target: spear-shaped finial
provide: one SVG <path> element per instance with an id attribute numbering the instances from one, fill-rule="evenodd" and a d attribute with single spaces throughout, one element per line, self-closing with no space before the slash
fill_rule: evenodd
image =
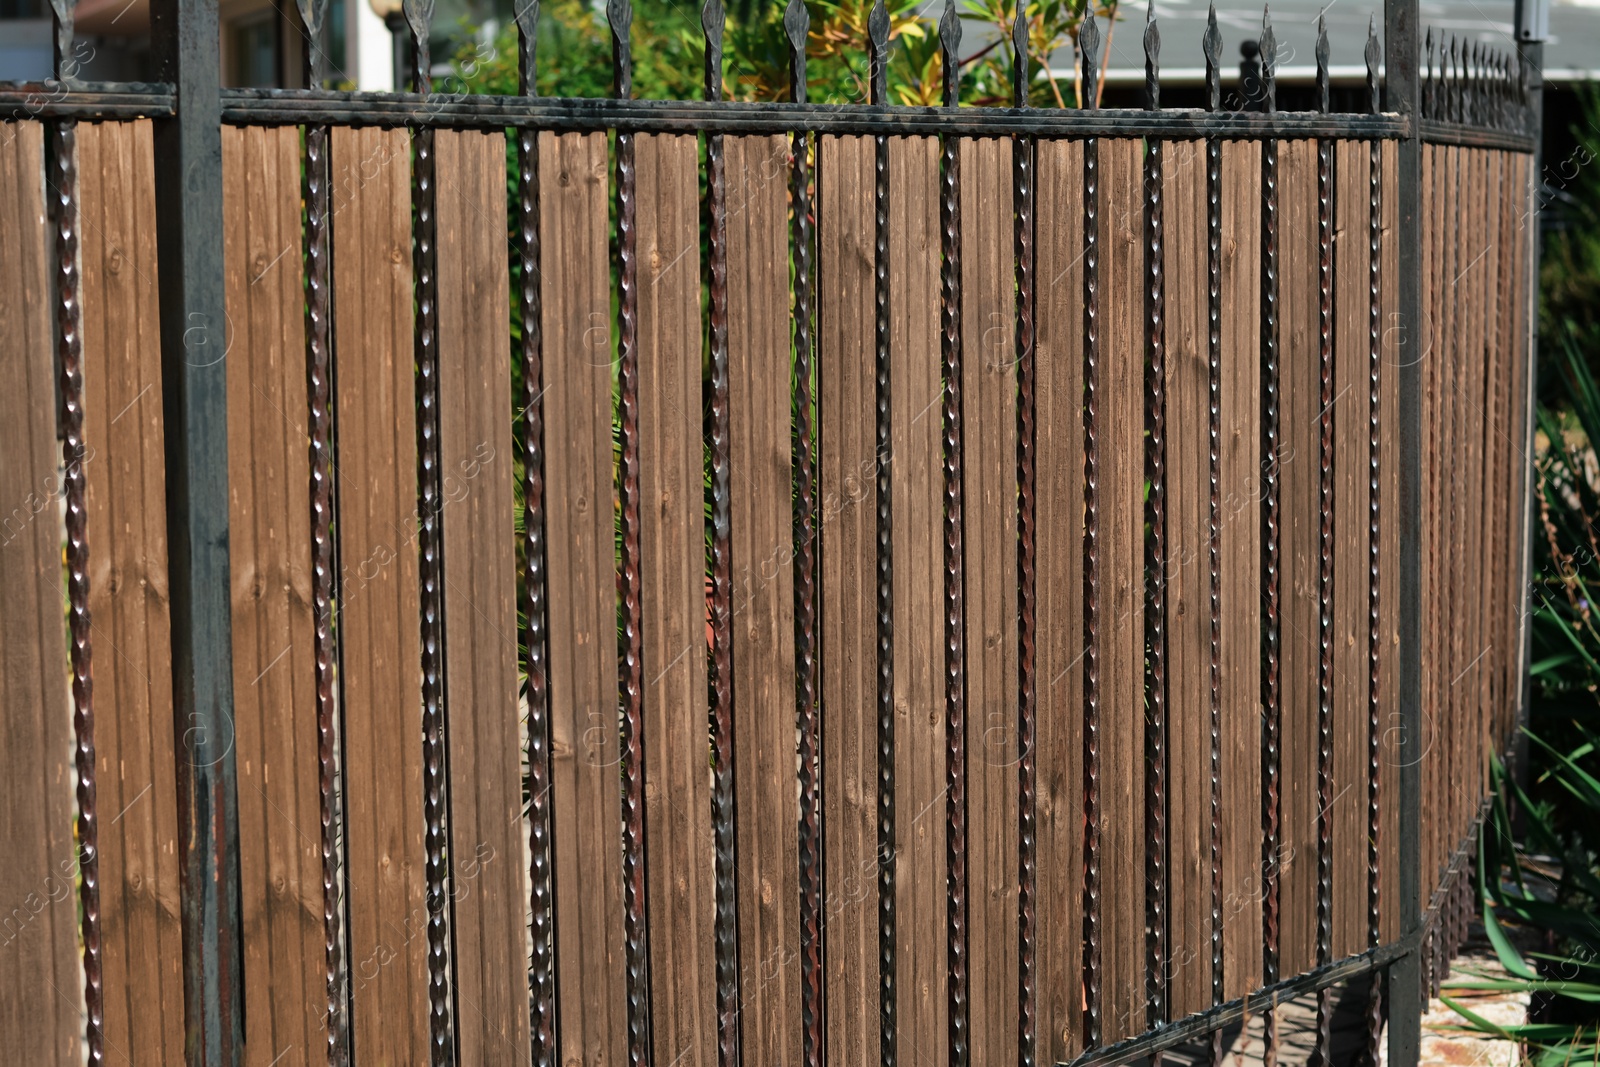
<path id="1" fill-rule="evenodd" d="M 519 90 L 523 96 L 537 96 L 536 84 L 537 62 L 537 25 L 540 9 L 540 0 L 516 0 L 513 9 L 513 14 L 519 30 Z"/>
<path id="2" fill-rule="evenodd" d="M 1497 53 L 1495 73 L 1495 80 L 1497 121 L 1503 128 L 1507 115 L 1507 99 L 1509 60 L 1505 53 Z"/>
<path id="3" fill-rule="evenodd" d="M 1090 108 L 1098 108 L 1098 93 L 1101 37 L 1091 4 L 1086 6 L 1079 34 L 1079 43 L 1082 56 L 1082 86 L 1080 106 Z"/>
<path id="4" fill-rule="evenodd" d="M 326 61 L 325 50 L 323 46 L 324 36 L 322 31 L 328 0 L 296 0 L 306 42 L 304 53 L 304 71 L 307 88 L 320 88 Z M 51 0 L 57 11 L 64 7 L 70 13 L 77 0 Z M 60 24 L 58 13 L 58 29 Z"/>
<path id="5" fill-rule="evenodd" d="M 869 12 L 868 25 L 870 56 L 870 76 L 869 87 L 871 103 L 881 106 L 887 104 L 887 52 L 890 21 L 884 0 L 875 0 Z"/>
<path id="6" fill-rule="evenodd" d="M 1434 118 L 1435 76 L 1435 47 L 1432 27 L 1428 27 L 1425 37 L 1425 64 L 1422 80 L 1422 112 L 1425 117 Z"/>
<path id="7" fill-rule="evenodd" d="M 612 38 L 614 94 L 618 99 L 629 99 L 632 94 L 631 31 L 632 9 L 630 0 L 607 0 L 606 15 Z"/>
<path id="8" fill-rule="evenodd" d="M 1202 39 L 1202 47 L 1206 62 L 1207 110 L 1213 112 L 1219 111 L 1221 106 L 1220 75 L 1221 36 L 1216 17 L 1215 0 L 1211 1 L 1208 12 L 1207 27 Z"/>
<path id="9" fill-rule="evenodd" d="M 1150 111 L 1159 111 L 1159 69 L 1160 35 L 1155 13 L 1154 0 L 1149 0 L 1147 7 L 1147 20 L 1144 34 L 1146 107 Z"/>
<path id="10" fill-rule="evenodd" d="M 1331 111 L 1331 99 L 1329 65 L 1330 51 L 1324 14 L 1319 13 L 1317 24 L 1317 35 L 1315 47 L 1316 75 L 1318 98 L 1318 110 L 1325 115 Z"/>
<path id="11" fill-rule="evenodd" d="M 962 31 L 954 0 L 945 0 L 945 5 L 939 21 L 939 30 L 943 75 L 943 105 L 952 108 L 958 106 L 960 73 L 959 48 Z"/>
<path id="12" fill-rule="evenodd" d="M 1369 18 L 1369 32 L 1365 48 L 1365 58 L 1367 70 L 1367 80 L 1369 113 L 1378 114 L 1380 110 L 1379 67 L 1381 50 L 1378 38 L 1375 13 Z"/>
<path id="13" fill-rule="evenodd" d="M 1475 121 L 1477 109 L 1477 43 L 1464 41 L 1462 53 L 1463 71 L 1462 120 L 1468 122 Z"/>
<path id="14" fill-rule="evenodd" d="M 434 9 L 434 0 L 404 0 L 403 6 L 404 14 L 411 32 L 413 47 L 413 89 L 419 93 L 431 93 L 431 25 Z"/>
<path id="15" fill-rule="evenodd" d="M 1481 121 L 1487 118 L 1487 88 L 1486 81 L 1488 74 L 1488 46 L 1480 42 L 1475 45 L 1473 68 L 1473 99 L 1474 121 Z"/>
<path id="16" fill-rule="evenodd" d="M 1262 31 L 1259 40 L 1263 99 L 1262 106 L 1264 111 L 1270 113 L 1276 111 L 1275 90 L 1275 75 L 1277 44 L 1270 16 L 1270 5 L 1265 5 L 1263 13 Z"/>
<path id="17" fill-rule="evenodd" d="M 1012 28 L 1012 41 L 1013 55 L 1012 78 L 1013 102 L 1015 107 L 1027 107 L 1030 101 L 1029 89 L 1031 78 L 1029 55 L 1029 38 L 1030 22 L 1027 12 L 1027 0 L 1018 0 Z"/>
<path id="18" fill-rule="evenodd" d="M 1449 82 L 1449 109 L 1447 117 L 1452 120 L 1460 121 L 1461 115 L 1461 52 L 1459 40 L 1452 34 L 1450 39 L 1448 72 Z"/>
<path id="19" fill-rule="evenodd" d="M 74 45 L 76 0 L 51 0 L 55 39 L 54 44 L 54 68 L 57 78 L 64 82 L 76 80 L 77 64 L 72 55 Z M 305 0 L 301 0 L 302 17 L 305 18 Z"/>
<path id="20" fill-rule="evenodd" d="M 1510 54 L 1502 53 L 1499 74 L 1499 103 L 1501 124 L 1503 128 L 1509 128 L 1511 116 L 1512 62 Z"/>
<path id="21" fill-rule="evenodd" d="M 704 94 L 708 101 L 721 100 L 723 84 L 723 46 L 726 18 L 726 13 L 722 0 L 705 0 L 701 13 L 701 20 L 705 43 L 704 66 Z"/>
<path id="22" fill-rule="evenodd" d="M 789 55 L 791 66 L 790 88 L 792 100 L 797 103 L 804 103 L 807 95 L 806 74 L 806 47 L 809 30 L 809 16 L 804 0 L 789 0 L 784 14 L 783 23 L 789 47 Z"/>

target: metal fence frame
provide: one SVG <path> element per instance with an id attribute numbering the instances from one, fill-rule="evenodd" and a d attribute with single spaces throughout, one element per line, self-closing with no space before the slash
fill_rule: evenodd
<path id="1" fill-rule="evenodd" d="M 1408 335 L 1418 327 L 1423 144 L 1438 143 L 1538 153 L 1543 33 L 1534 4 L 1519 1 L 1517 60 L 1478 54 L 1434 62 L 1431 36 L 1424 51 L 1417 0 L 1385 0 L 1383 34 L 1389 61 L 1380 99 L 1376 35 L 1368 49 L 1370 109 L 1367 114 L 1328 114 L 1326 48 L 1319 49 L 1320 113 L 1273 111 L 1271 50 L 1264 48 L 1267 107 L 1251 112 L 1222 111 L 1216 41 L 1207 41 L 1208 110 L 1160 111 L 1157 33 L 1147 32 L 1147 110 L 1043 111 L 1025 107 L 956 110 L 956 76 L 947 77 L 944 108 L 888 107 L 884 90 L 887 20 L 873 19 L 872 100 L 859 106 L 804 103 L 805 7 L 792 0 L 786 18 L 794 69 L 791 104 L 720 101 L 721 0 L 707 3 L 707 99 L 699 102 L 630 100 L 629 3 L 609 2 L 617 78 L 615 99 L 439 96 L 428 85 L 430 0 L 406 0 L 418 83 L 410 94 L 220 89 L 217 14 L 212 0 L 153 0 L 152 24 L 160 81 L 155 84 L 89 84 L 72 79 L 73 0 L 54 0 L 58 81 L 0 87 L 0 106 L 15 116 L 48 120 L 57 172 L 58 248 L 70 264 L 76 224 L 73 136 L 78 120 L 155 118 L 163 389 L 166 440 L 175 716 L 188 753 L 178 764 L 187 1045 L 190 1064 L 235 1064 L 242 1036 L 236 775 L 232 751 L 226 397 L 223 343 L 221 125 L 306 125 L 310 216 L 327 203 L 326 148 L 329 125 L 515 129 L 526 174 L 535 130 L 616 130 L 621 181 L 625 182 L 634 132 L 708 133 L 712 174 L 719 167 L 721 133 L 866 134 L 878 136 L 916 134 L 1084 138 L 1144 136 L 1156 150 L 1163 139 L 1257 139 L 1270 147 L 1287 138 L 1350 138 L 1399 142 L 1399 312 Z M 1419 835 L 1421 704 L 1421 362 L 1411 359 L 1400 373 L 1401 461 L 1400 856 L 1401 938 L 1285 981 L 1272 972 L 1255 1002 L 1326 989 L 1353 976 L 1387 972 L 1390 1062 L 1403 1066 L 1417 1063 L 1429 922 L 1463 887 L 1471 835 L 1431 900 L 1424 902 Z M 93 736 L 86 616 L 73 637 L 84 864 L 83 892 L 91 1062 L 98 1058 L 99 996 Z M 1075 1067 L 1124 1061 L 1191 1041 L 1248 1015 L 1253 1005 L 1240 999 L 1156 1028 L 1139 1038 L 1086 1051 Z M 66 266 L 58 278 L 59 355 L 68 414 L 81 399 L 75 277 Z M 435 1063 L 452 1062 L 444 928 L 429 920 Z M 429 885 L 442 883 L 442 783 L 430 758 L 427 823 Z M 431 670 L 424 640 L 425 732 L 430 750 L 441 744 L 437 652 Z M 319 310 L 313 274 L 310 343 L 327 381 L 326 251 Z M 534 84 L 536 0 L 522 0 L 516 16 L 524 35 L 523 92 Z M 315 41 L 327 0 L 299 0 L 300 14 Z M 948 3 L 940 34 L 947 58 L 955 57 L 960 32 Z M 330 1017 L 337 1012 L 337 937 L 329 931 Z M 75 538 L 69 517 L 69 557 L 86 559 L 81 520 Z M 430 602 L 429 538 L 424 520 L 424 611 Z M 69 516 L 82 509 L 82 477 L 67 489 Z M 1085 25 L 1087 81 L 1096 61 L 1092 22 Z M 324 58 L 310 48 L 306 76 L 313 85 Z M 426 351 L 433 323 L 418 316 L 419 351 Z M 68 419 L 68 464 L 83 448 Z M 420 215 L 430 215 L 425 180 L 418 185 Z M 418 139 L 420 173 L 432 138 Z M 537 309 L 537 287 L 529 287 L 523 305 Z M 644 950 L 630 929 L 630 958 Z M 326 464 L 325 393 L 321 451 Z M 1157 992 L 1151 1010 L 1165 1022 Z M 75 625 L 82 590 L 73 589 Z M 313 227 L 308 242 L 327 242 Z"/>

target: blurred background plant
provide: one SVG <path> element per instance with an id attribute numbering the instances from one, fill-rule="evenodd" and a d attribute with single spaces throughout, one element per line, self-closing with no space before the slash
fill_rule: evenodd
<path id="1" fill-rule="evenodd" d="M 1504 975 L 1479 974 L 1446 985 L 1447 1000 L 1471 1029 L 1521 1042 L 1536 1067 L 1600 1061 L 1600 756 L 1600 621 L 1596 617 L 1600 578 L 1600 467 L 1593 442 L 1600 441 L 1600 176 L 1593 165 L 1600 156 L 1600 92 L 1585 89 L 1581 117 L 1571 131 L 1578 147 L 1567 161 L 1547 161 L 1541 194 L 1554 226 L 1545 233 L 1540 276 L 1541 390 L 1536 412 L 1533 509 L 1533 569 L 1530 596 L 1530 699 L 1524 764 L 1514 776 L 1497 762 L 1493 769 L 1496 803 L 1482 830 L 1478 877 L 1486 932 L 1504 968 Z M 1449 994 L 1472 990 L 1509 990 L 1530 996 L 1529 1021 L 1511 1028 L 1488 1021 Z"/>
<path id="2" fill-rule="evenodd" d="M 1542 189 L 1546 236 L 1541 261 L 1541 344 L 1546 356 L 1563 351 L 1569 334 L 1589 357 L 1591 369 L 1600 371 L 1600 168 L 1595 165 L 1600 159 L 1600 84 L 1586 83 L 1579 87 L 1579 118 L 1569 126 L 1574 146 L 1562 159 L 1545 159 Z M 1560 403 L 1563 380 L 1546 374 L 1545 399 Z"/>
<path id="3" fill-rule="evenodd" d="M 698 6 L 669 0 L 635 0 L 632 34 L 635 96 L 646 99 L 694 99 L 702 96 L 704 51 Z M 545 0 L 539 24 L 538 94 L 546 96 L 603 97 L 612 92 L 610 35 L 601 6 L 578 0 Z M 1102 20 L 1105 39 L 1114 33 L 1119 10 L 1117 0 L 1039 0 L 1024 7 L 1029 26 L 1030 104 L 1040 107 L 1084 107 L 1084 90 L 1078 79 L 1077 35 L 1087 9 Z M 863 102 L 868 98 L 868 18 L 873 0 L 807 0 L 810 28 L 807 50 L 808 98 L 817 103 Z M 780 101 L 789 99 L 789 59 L 779 0 L 736 0 L 729 9 L 725 41 L 724 97 L 737 100 Z M 890 21 L 889 91 L 891 102 L 906 105 L 941 104 L 943 73 L 936 21 L 943 8 L 929 0 L 886 0 Z M 1018 0 L 963 0 L 964 47 L 961 104 L 990 106 L 1010 105 L 1014 56 L 1010 36 Z M 515 25 L 509 22 L 488 32 L 463 30 L 452 76 L 440 90 L 506 95 L 517 91 L 517 39 Z M 1050 76 L 1051 57 L 1056 57 L 1058 76 Z M 1103 81 L 1089 93 L 1098 102 Z M 1070 60 L 1073 76 L 1059 74 Z"/>

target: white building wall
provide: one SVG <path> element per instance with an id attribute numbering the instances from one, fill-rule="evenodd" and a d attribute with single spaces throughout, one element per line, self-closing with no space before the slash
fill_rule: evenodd
<path id="1" fill-rule="evenodd" d="M 393 67 L 394 45 L 392 36 L 382 20 L 372 10 L 367 0 L 346 0 L 347 77 L 362 91 L 390 91 L 394 90 Z"/>

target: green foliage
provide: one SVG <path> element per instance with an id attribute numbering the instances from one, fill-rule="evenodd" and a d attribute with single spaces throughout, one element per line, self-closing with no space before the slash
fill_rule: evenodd
<path id="1" fill-rule="evenodd" d="M 1600 764 L 1595 763 L 1600 734 L 1582 724 L 1572 724 L 1580 741 L 1570 751 L 1555 747 L 1533 732 L 1531 791 L 1526 791 L 1495 762 L 1496 805 L 1482 832 L 1478 875 L 1485 930 L 1507 976 L 1480 974 L 1446 984 L 1444 1001 L 1463 1018 L 1464 1028 L 1522 1043 L 1536 1067 L 1560 1067 L 1570 1062 L 1594 1062 L 1600 1055 L 1600 920 L 1595 913 L 1600 901 L 1600 835 Z M 1516 1026 L 1501 1026 L 1475 1013 L 1450 994 L 1465 991 L 1530 993 L 1530 1022 Z M 1528 849 L 1556 861 L 1558 876 L 1536 880 L 1530 861 L 1513 840 L 1512 804 L 1522 811 Z M 1548 951 L 1534 952 L 1526 959 L 1509 938 L 1506 923 L 1541 932 Z"/>
<path id="2" fill-rule="evenodd" d="M 1600 692 L 1600 620 L 1595 619 L 1596 595 L 1600 588 L 1600 468 L 1592 442 L 1600 440 L 1600 389 L 1574 330 L 1567 329 L 1559 350 L 1546 357 L 1566 398 L 1565 407 L 1538 406 L 1535 475 L 1534 583 L 1532 591 L 1533 682 L 1540 705 L 1569 707 L 1588 717 L 1597 712 L 1596 694 Z"/>
<path id="3" fill-rule="evenodd" d="M 634 63 L 634 96 L 645 99 L 697 99 L 703 95 L 704 48 L 697 6 L 672 0 L 635 0 L 631 40 Z M 537 93 L 547 97 L 602 97 L 612 94 L 611 42 L 601 6 L 579 0 L 547 0 L 539 23 Z M 873 0 L 807 0 L 811 26 L 807 49 L 808 98 L 819 103 L 864 102 L 869 94 L 867 21 Z M 789 99 L 789 59 L 780 3 L 733 5 L 725 35 L 724 98 L 775 101 Z M 919 0 L 886 0 L 891 25 L 888 88 L 891 102 L 907 105 L 941 104 L 943 73 L 935 19 L 938 10 Z M 1049 59 L 1065 48 L 1075 54 L 1078 30 L 1088 4 L 1114 29 L 1119 5 L 1088 0 L 1037 0 L 1026 7 L 1029 23 L 1030 104 L 1042 107 L 1079 106 L 1082 87 L 1075 81 L 1047 77 Z M 964 0 L 968 39 L 979 22 L 992 29 L 993 41 L 963 62 L 961 103 L 992 106 L 1011 103 L 1011 30 L 1018 0 Z M 469 40 L 455 56 L 456 73 L 440 91 L 507 95 L 518 88 L 518 46 L 515 26 L 508 23 L 488 41 Z"/>
<path id="4" fill-rule="evenodd" d="M 1570 129 L 1577 146 L 1565 160 L 1545 160 L 1543 179 L 1553 198 L 1548 205 L 1565 225 L 1548 234 L 1541 257 L 1541 341 L 1547 351 L 1558 350 L 1571 335 L 1593 356 L 1600 357 L 1600 165 L 1600 88 L 1592 83 L 1580 86 L 1583 118 Z"/>
<path id="5" fill-rule="evenodd" d="M 1546 400 L 1536 411 L 1533 562 L 1530 627 L 1532 699 L 1527 763 L 1519 783 L 1494 764 L 1495 806 L 1482 831 L 1478 877 L 1486 930 L 1507 976 L 1481 975 L 1446 987 L 1451 990 L 1517 990 L 1531 994 L 1530 1022 L 1516 1027 L 1499 1026 L 1447 996 L 1467 1028 L 1521 1042 L 1536 1067 L 1600 1061 L 1600 738 L 1600 621 L 1595 616 L 1600 585 L 1600 463 L 1594 445 L 1600 441 L 1600 386 L 1594 369 L 1600 352 L 1600 168 L 1600 92 L 1586 92 L 1584 123 L 1574 131 L 1579 147 L 1569 159 L 1546 166 L 1545 183 L 1564 202 L 1565 227 L 1546 240 L 1541 269 L 1541 341 Z M 1524 958 L 1507 935 L 1512 926 L 1539 934 L 1544 950 Z"/>

